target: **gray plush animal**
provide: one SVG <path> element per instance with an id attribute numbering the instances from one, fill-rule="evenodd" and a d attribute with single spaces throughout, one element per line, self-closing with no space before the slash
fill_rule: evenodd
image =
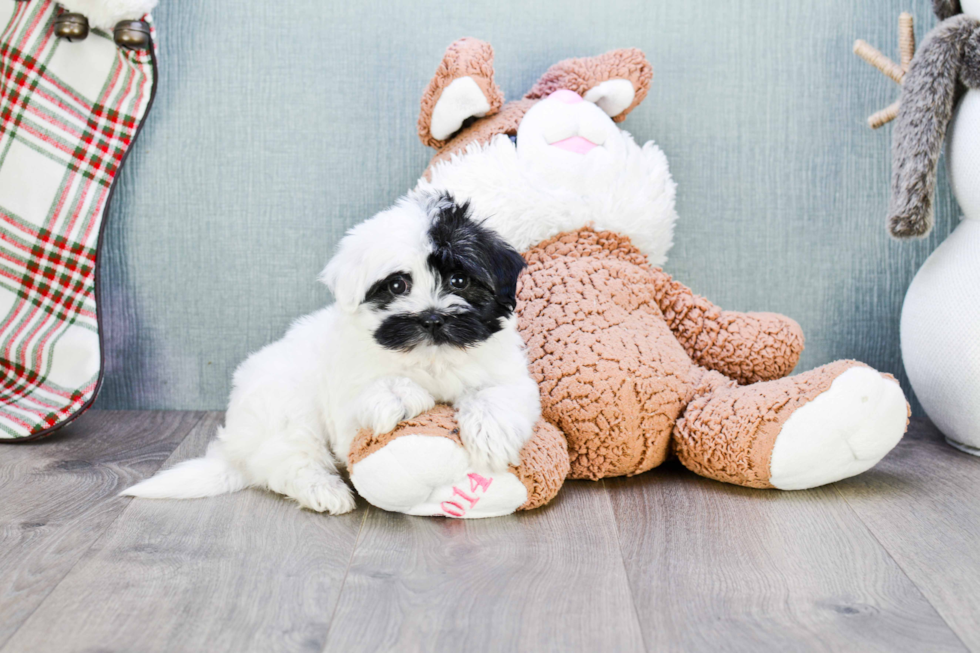
<path id="1" fill-rule="evenodd" d="M 954 107 L 965 89 L 980 91 L 980 0 L 933 0 L 935 14 L 943 21 L 930 33 L 914 57 L 904 78 L 902 94 L 893 137 L 893 174 L 888 226 L 892 235 L 899 238 L 922 237 L 929 233 L 933 224 L 933 202 L 937 164 Z"/>

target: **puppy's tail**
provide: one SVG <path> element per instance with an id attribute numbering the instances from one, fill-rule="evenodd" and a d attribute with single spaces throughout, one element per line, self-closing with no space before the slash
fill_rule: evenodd
<path id="1" fill-rule="evenodd" d="M 244 475 L 229 462 L 222 452 L 218 442 L 212 442 L 204 457 L 185 461 L 123 491 L 120 495 L 154 499 L 187 499 L 214 496 L 238 491 L 250 485 Z"/>

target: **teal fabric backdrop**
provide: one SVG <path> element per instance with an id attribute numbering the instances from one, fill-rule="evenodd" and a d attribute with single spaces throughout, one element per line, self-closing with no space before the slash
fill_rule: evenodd
<path id="1" fill-rule="evenodd" d="M 590 55 L 626 45 L 643 48 L 656 69 L 651 93 L 623 125 L 640 141 L 655 139 L 667 154 L 678 189 L 679 224 L 667 270 L 705 296 L 730 309 L 779 311 L 800 321 L 808 341 L 798 371 L 844 357 L 860 359 L 903 378 L 897 329 L 903 295 L 917 268 L 959 219 L 943 174 L 940 178 L 935 233 L 923 242 L 899 243 L 885 235 L 891 127 L 873 132 L 865 126 L 865 116 L 895 100 L 898 87 L 850 52 L 859 36 L 897 57 L 897 16 L 902 9 L 914 12 L 919 38 L 935 24 L 927 0 L 714 0 L 593 2 L 505 0 L 382 2 L 162 0 L 156 14 L 162 65 L 156 104 L 118 185 L 102 261 L 107 375 L 99 405 L 104 408 L 222 409 L 234 367 L 250 352 L 281 335 L 293 319 L 330 301 L 329 292 L 314 280 L 344 230 L 386 206 L 414 184 L 430 156 L 414 131 L 419 99 L 447 44 L 467 34 L 490 41 L 496 49 L 497 80 L 509 98 L 519 97 L 549 65 L 565 57 Z"/>

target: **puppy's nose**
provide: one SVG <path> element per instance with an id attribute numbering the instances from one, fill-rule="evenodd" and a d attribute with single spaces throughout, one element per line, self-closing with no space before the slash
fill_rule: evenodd
<path id="1" fill-rule="evenodd" d="M 444 318 L 440 314 L 433 312 L 428 312 L 421 316 L 421 322 L 424 328 L 431 332 L 440 329 L 444 324 Z"/>

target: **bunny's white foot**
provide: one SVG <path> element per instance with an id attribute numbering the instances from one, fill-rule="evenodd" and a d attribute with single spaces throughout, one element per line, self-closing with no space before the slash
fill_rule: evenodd
<path id="1" fill-rule="evenodd" d="M 512 513 L 527 501 L 528 493 L 524 484 L 513 473 L 478 471 L 471 467 L 468 454 L 462 446 L 452 439 L 439 436 L 405 433 L 350 466 L 350 479 L 358 493 L 373 505 L 386 510 L 414 515 L 477 518 L 500 516 Z"/>
<path id="2" fill-rule="evenodd" d="M 856 366 L 845 371 L 834 380 L 830 388 L 794 412 L 782 427 L 772 450 L 770 484 L 779 489 L 788 490 L 812 488 L 860 474 L 877 464 L 900 440 L 906 429 L 908 418 L 908 407 L 898 382 L 868 367 Z"/>

